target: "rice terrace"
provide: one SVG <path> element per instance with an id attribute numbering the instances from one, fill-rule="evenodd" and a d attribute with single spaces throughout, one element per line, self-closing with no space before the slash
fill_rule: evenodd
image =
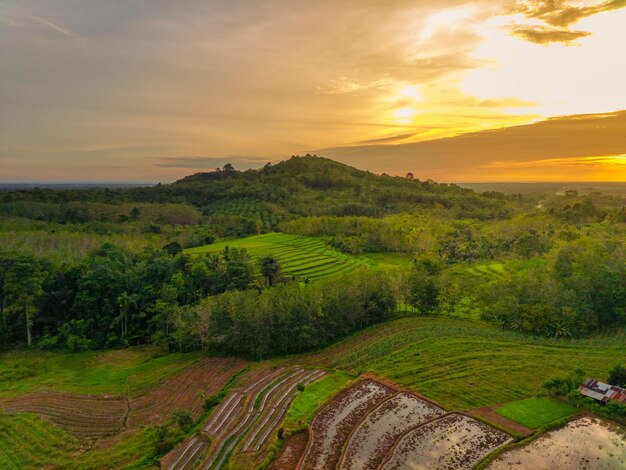
<path id="1" fill-rule="evenodd" d="M 626 0 L 317 0 L 2 0 L 0 14 L 0 470 L 626 470 L 626 28 Z"/>

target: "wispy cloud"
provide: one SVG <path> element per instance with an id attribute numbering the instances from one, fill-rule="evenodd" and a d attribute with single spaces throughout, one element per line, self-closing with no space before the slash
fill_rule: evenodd
<path id="1" fill-rule="evenodd" d="M 229 163 L 239 169 L 260 168 L 268 162 L 277 160 L 277 157 L 258 157 L 236 156 L 229 157 L 189 156 L 176 156 L 172 157 L 157 157 L 154 166 L 162 168 L 185 169 L 206 170 L 224 166 L 225 164 Z"/>
<path id="2" fill-rule="evenodd" d="M 68 28 L 61 24 L 48 19 L 37 16 L 31 16 L 32 21 L 40 26 L 44 27 L 50 30 L 69 37 L 76 38 L 75 34 L 68 29 Z"/>
<path id="3" fill-rule="evenodd" d="M 330 94 L 353 93 L 360 91 L 373 89 L 380 90 L 386 89 L 389 86 L 395 82 L 389 77 L 385 77 L 381 79 L 369 81 L 365 81 L 351 80 L 344 76 L 330 81 L 326 85 L 318 86 L 316 89 L 317 93 L 322 94 Z"/>
<path id="4" fill-rule="evenodd" d="M 554 26 L 565 27 L 575 23 L 581 19 L 587 17 L 603 12 L 619 9 L 626 6 L 626 0 L 610 0 L 592 4 L 587 4 L 583 6 L 571 6 L 567 0 L 535 0 L 533 1 L 519 2 L 518 11 L 530 18 L 539 19 L 546 23 Z"/>
<path id="5" fill-rule="evenodd" d="M 557 42 L 568 44 L 582 37 L 589 36 L 591 33 L 583 31 L 577 31 L 539 26 L 529 26 L 525 27 L 517 27 L 513 29 L 513 34 L 533 43 L 542 44 Z"/>
<path id="6" fill-rule="evenodd" d="M 534 43 L 545 44 L 556 42 L 568 45 L 581 38 L 590 35 L 590 32 L 572 30 L 568 28 L 580 20 L 601 13 L 626 7 L 626 0 L 611 0 L 580 6 L 570 5 L 567 0 L 531 0 L 518 2 L 512 13 L 520 13 L 532 20 L 542 21 L 546 25 L 523 25 L 515 24 L 511 33 L 517 36 Z"/>

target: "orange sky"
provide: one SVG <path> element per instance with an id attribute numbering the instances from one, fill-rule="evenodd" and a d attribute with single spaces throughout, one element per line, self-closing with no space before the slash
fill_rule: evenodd
<path id="1" fill-rule="evenodd" d="M 410 171 L 421 177 L 445 181 L 626 181 L 626 92 L 626 28 L 626 0 L 552 1 L 523 0 L 345 0 L 341 2 L 326 0 L 211 0 L 0 0 L 0 181 L 169 181 L 231 161 L 239 168 L 253 167 L 300 153 L 313 152 L 373 171 L 401 174 Z"/>

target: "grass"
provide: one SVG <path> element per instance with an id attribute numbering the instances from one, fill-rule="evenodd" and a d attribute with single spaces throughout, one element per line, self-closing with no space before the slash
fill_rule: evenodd
<path id="1" fill-rule="evenodd" d="M 575 414 L 578 410 L 566 403 L 552 399 L 543 397 L 534 397 L 505 404 L 496 410 L 498 414 L 517 422 L 529 428 L 534 429 L 538 428 L 556 420 Z"/>
<path id="2" fill-rule="evenodd" d="M 14 351 L 0 354 L 0 396 L 8 396 L 42 389 L 80 393 L 107 394 L 122 393 L 132 394 L 155 384 L 183 369 L 199 359 L 199 354 L 169 354 L 155 357 L 152 350 L 148 348 L 133 348 L 122 350 L 112 350 L 103 352 L 93 351 L 67 354 L 58 352 L 28 351 Z"/>
<path id="3" fill-rule="evenodd" d="M 353 378 L 344 372 L 339 371 L 325 376 L 319 380 L 314 382 L 306 387 L 304 391 L 298 393 L 292 403 L 287 414 L 284 425 L 285 429 L 298 429 L 310 421 L 319 407 L 337 393 Z"/>
<path id="4" fill-rule="evenodd" d="M 373 262 L 367 257 L 347 255 L 329 247 L 323 238 L 277 233 L 272 233 L 243 238 L 189 249 L 184 252 L 191 254 L 215 253 L 223 251 L 225 247 L 246 249 L 253 261 L 257 262 L 263 256 L 271 255 L 279 259 L 284 275 L 293 276 L 302 281 L 306 279 L 311 281 L 336 277 L 355 270 L 370 266 Z"/>
<path id="5" fill-rule="evenodd" d="M 626 337 L 623 333 L 611 336 L 589 338 L 582 340 L 562 340 L 538 338 L 503 330 L 485 322 L 464 320 L 447 317 L 409 316 L 369 328 L 321 352 L 298 360 L 314 365 L 356 372 L 370 372 L 393 380 L 406 387 L 414 390 L 450 409 L 463 410 L 537 396 L 543 392 L 542 385 L 545 381 L 578 367 L 582 368 L 588 375 L 603 379 L 612 365 L 626 360 Z"/>
<path id="6" fill-rule="evenodd" d="M 143 468 L 154 466 L 158 457 L 155 452 L 156 436 L 154 429 L 150 428 L 130 436 L 126 436 L 122 442 L 116 443 L 105 449 L 97 448 L 87 451 L 81 448 L 81 444 L 70 435 L 52 424 L 33 415 L 28 414 L 6 415 L 0 414 L 0 468 L 10 470 L 14 469 L 59 468 L 91 469 L 100 468 Z"/>

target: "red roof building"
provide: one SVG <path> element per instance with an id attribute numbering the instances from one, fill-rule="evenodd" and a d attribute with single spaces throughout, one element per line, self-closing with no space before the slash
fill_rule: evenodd
<path id="1" fill-rule="evenodd" d="M 612 400 L 618 401 L 626 404 L 626 389 L 611 385 L 589 378 L 577 389 L 583 395 L 605 403 Z"/>

